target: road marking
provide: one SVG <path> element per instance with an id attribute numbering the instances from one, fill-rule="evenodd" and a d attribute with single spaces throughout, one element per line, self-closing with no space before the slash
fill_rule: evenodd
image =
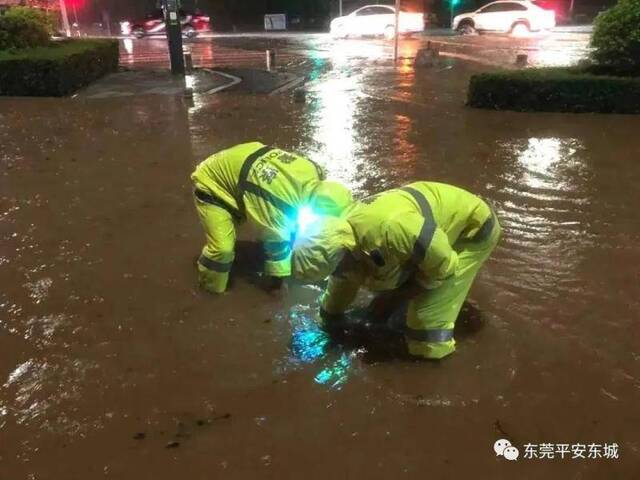
<path id="1" fill-rule="evenodd" d="M 306 79 L 305 77 L 297 77 L 272 91 L 268 94 L 271 95 L 278 94 L 286 91 L 292 89 L 298 85 L 304 82 Z"/>
<path id="2" fill-rule="evenodd" d="M 212 88 L 202 94 L 213 94 L 236 85 L 241 82 L 243 82 L 241 78 L 230 74 L 218 71 L 211 69 L 205 68 L 205 70 L 209 71 L 216 74 L 229 78 L 232 81 L 222 86 Z"/>

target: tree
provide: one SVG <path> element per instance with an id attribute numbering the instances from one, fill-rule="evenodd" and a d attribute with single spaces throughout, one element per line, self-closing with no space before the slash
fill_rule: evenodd
<path id="1" fill-rule="evenodd" d="M 597 16 L 594 23 L 594 30 L 591 44 L 593 48 L 592 57 L 597 64 L 612 73 L 622 75 L 640 75 L 640 0 L 621 0 L 616 5 Z"/>

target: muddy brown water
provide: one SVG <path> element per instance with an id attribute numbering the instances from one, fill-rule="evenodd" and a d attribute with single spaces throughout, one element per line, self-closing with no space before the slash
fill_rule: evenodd
<path id="1" fill-rule="evenodd" d="M 0 479 L 183 478 L 536 478 L 637 478 L 640 474 L 639 238 L 640 118 L 629 116 L 526 114 L 470 110 L 463 106 L 466 80 L 475 67 L 458 64 L 417 72 L 404 63 L 397 69 L 337 59 L 328 68 L 319 61 L 304 105 L 279 97 L 220 94 L 187 104 L 180 98 L 158 96 L 108 100 L 0 99 Z M 232 291 L 221 297 L 210 297 L 196 289 L 192 262 L 203 239 L 193 207 L 188 177 L 196 162 L 218 149 L 253 138 L 306 153 L 327 164 L 332 176 L 345 180 L 361 195 L 421 178 L 451 182 L 495 200 L 504 229 L 503 240 L 477 280 L 469 299 L 482 318 L 482 328 L 461 338 L 457 354 L 437 364 L 391 360 L 370 361 L 364 350 L 337 346 L 318 356 L 313 338 L 300 350 L 290 349 L 292 337 L 308 330 L 319 289 L 294 285 L 283 302 L 269 298 L 256 287 L 249 256 L 242 254 Z M 493 442 L 504 436 L 521 449 L 525 443 L 618 443 L 618 460 L 505 460 L 494 455 Z"/>

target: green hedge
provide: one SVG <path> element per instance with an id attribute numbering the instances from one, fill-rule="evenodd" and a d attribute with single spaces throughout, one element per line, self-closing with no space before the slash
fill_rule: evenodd
<path id="1" fill-rule="evenodd" d="M 640 75 L 640 0 L 619 0 L 619 2 L 611 8 L 599 14 L 594 23 L 594 29 L 591 42 L 593 49 L 591 56 L 596 63 L 617 75 Z"/>
<path id="2" fill-rule="evenodd" d="M 470 81 L 468 93 L 468 105 L 473 107 L 500 110 L 559 112 L 640 113 L 640 78 L 607 76 L 590 73 L 589 67 L 575 68 L 547 68 L 512 71 L 503 71 L 473 75 Z"/>
<path id="3" fill-rule="evenodd" d="M 117 40 L 68 40 L 53 43 L 49 46 L 30 49 L 0 51 L 0 95 L 25 96 L 63 96 L 73 92 L 106 74 L 117 70 L 119 57 L 119 49 Z"/>

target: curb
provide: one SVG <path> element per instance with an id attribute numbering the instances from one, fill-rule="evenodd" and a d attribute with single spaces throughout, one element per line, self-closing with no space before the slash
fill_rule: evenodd
<path id="1" fill-rule="evenodd" d="M 480 58 L 477 56 L 473 56 L 461 53 L 449 52 L 440 50 L 440 55 L 447 57 L 454 58 L 466 61 L 473 62 L 487 66 L 503 68 L 515 68 L 510 65 L 498 62 L 495 62 L 488 60 Z"/>
<path id="2" fill-rule="evenodd" d="M 297 86 L 305 82 L 306 78 L 304 77 L 297 77 L 292 80 L 279 87 L 278 87 L 269 93 L 268 95 L 273 95 L 285 92 L 292 89 Z"/>

